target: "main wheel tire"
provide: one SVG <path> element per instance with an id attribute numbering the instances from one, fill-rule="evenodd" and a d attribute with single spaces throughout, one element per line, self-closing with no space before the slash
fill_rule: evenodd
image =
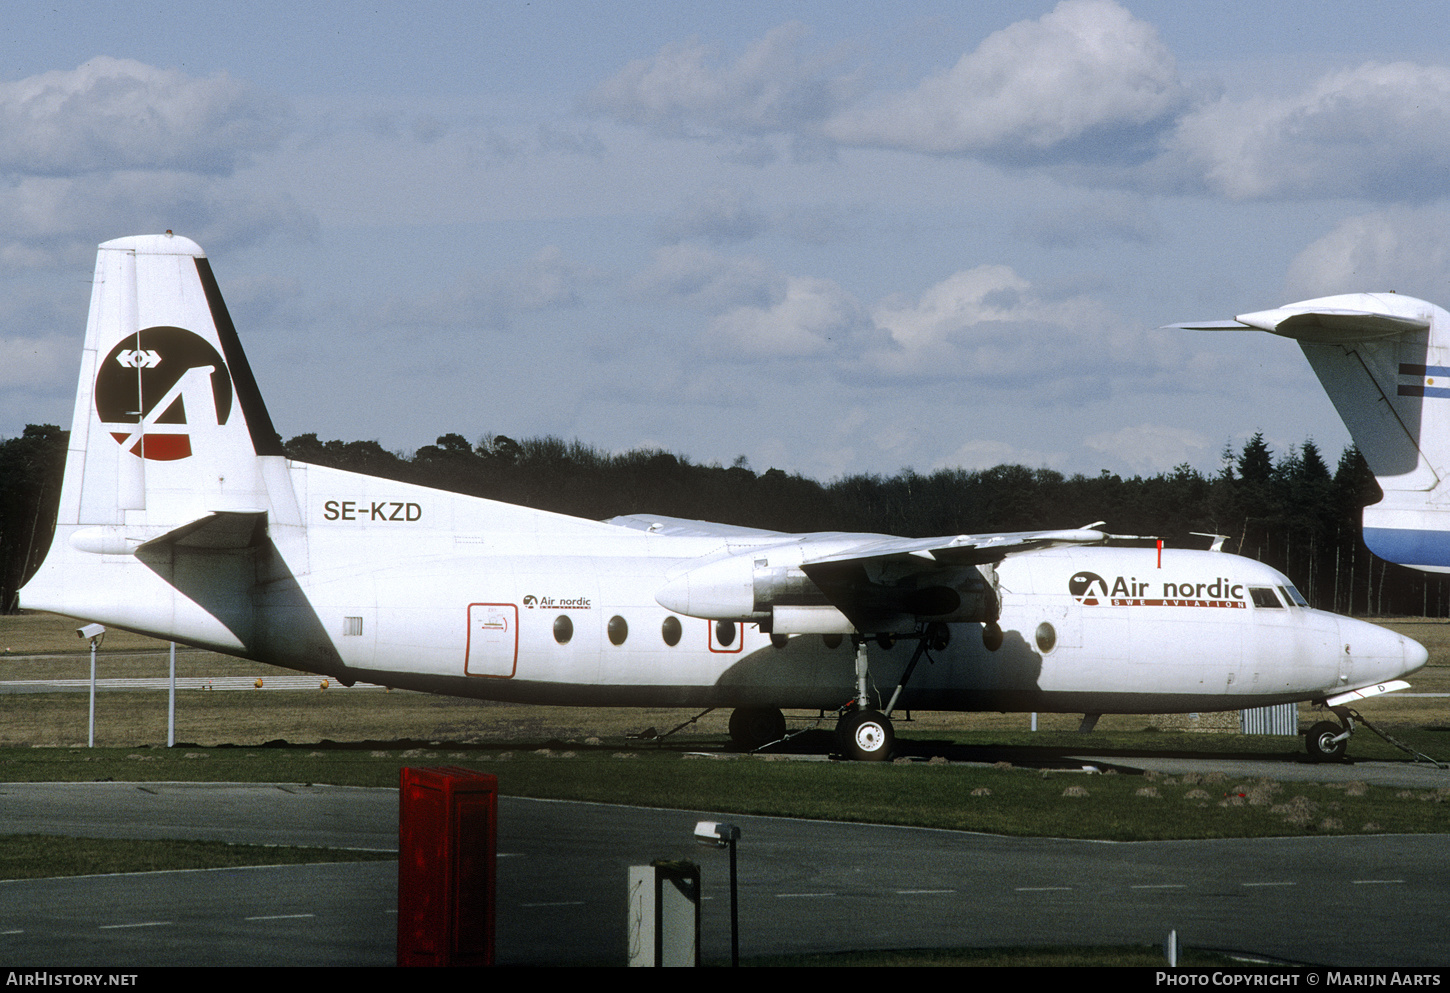
<path id="1" fill-rule="evenodd" d="M 786 735 L 786 723 L 780 709 L 765 707 L 744 707 L 733 710 L 729 719 L 729 733 L 735 746 L 744 751 L 751 751 L 780 740 Z"/>
<path id="2" fill-rule="evenodd" d="M 1306 747 L 1311 760 L 1317 762 L 1338 761 L 1343 758 L 1347 750 L 1348 739 L 1334 741 L 1346 730 L 1340 724 L 1325 721 L 1314 724 L 1306 735 Z"/>
<path id="3" fill-rule="evenodd" d="M 838 724 L 837 731 L 841 751 L 847 758 L 857 761 L 883 761 L 888 758 L 894 743 L 894 732 L 891 721 L 879 712 L 868 710 L 852 712 L 844 716 Z"/>

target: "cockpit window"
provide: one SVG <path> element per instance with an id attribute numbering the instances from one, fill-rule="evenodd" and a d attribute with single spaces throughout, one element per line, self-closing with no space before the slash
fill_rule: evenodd
<path id="1" fill-rule="evenodd" d="M 1272 588 L 1250 587 L 1249 592 L 1256 607 L 1265 608 L 1275 608 L 1282 609 L 1283 605 Z"/>
<path id="2" fill-rule="evenodd" d="M 1308 607 L 1307 601 L 1299 591 L 1292 585 L 1278 587 L 1279 591 L 1290 604 L 1301 607 Z"/>

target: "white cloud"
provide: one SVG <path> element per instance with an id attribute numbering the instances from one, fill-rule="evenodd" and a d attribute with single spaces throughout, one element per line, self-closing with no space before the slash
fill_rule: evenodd
<path id="1" fill-rule="evenodd" d="M 796 130 L 822 120 L 840 104 L 850 86 L 841 78 L 828 75 L 835 61 L 830 57 L 804 58 L 798 51 L 809 30 L 797 22 L 774 27 L 732 63 L 722 65 L 717 53 L 697 39 L 667 45 L 654 58 L 631 61 L 619 74 L 599 85 L 587 98 L 586 107 L 631 123 L 652 126 L 675 134 L 756 133 Z"/>
<path id="2" fill-rule="evenodd" d="M 1088 436 L 1082 441 L 1088 448 L 1107 456 L 1116 464 L 1126 464 L 1132 472 L 1150 475 L 1165 471 L 1166 467 L 1187 463 L 1194 464 L 1201 462 L 1216 449 L 1214 443 L 1197 431 L 1156 424 L 1141 424 Z"/>
<path id="3" fill-rule="evenodd" d="M 40 338 L 20 336 L 0 337 L 0 386 L 7 389 L 30 387 L 48 388 L 68 378 L 73 382 L 75 364 L 79 350 L 75 337 L 71 335 Z"/>
<path id="4" fill-rule="evenodd" d="M 754 204 L 752 199 L 737 190 L 715 189 L 698 196 L 665 218 L 661 224 L 661 236 L 669 242 L 698 237 L 717 243 L 748 240 L 754 238 L 768 227 L 769 221 Z"/>
<path id="5" fill-rule="evenodd" d="M 557 246 L 549 246 L 518 265 L 486 273 L 473 271 L 460 275 L 449 294 L 396 298 L 382 306 L 382 317 L 392 323 L 439 326 L 474 325 L 498 329 L 510 328 L 514 318 L 522 313 L 577 306 L 586 287 L 602 279 L 604 274 L 592 266 L 567 257 Z"/>
<path id="6" fill-rule="evenodd" d="M 1052 301 L 1039 296 L 1030 282 L 1005 265 L 985 265 L 953 274 L 913 299 L 895 297 L 878 304 L 871 316 L 890 336 L 890 347 L 871 352 L 866 361 L 885 374 L 1032 383 L 1034 391 L 1053 381 L 1071 377 L 1084 384 L 1089 376 L 1106 374 L 1114 369 L 1114 360 L 1130 347 L 1109 311 L 1087 296 Z M 1139 356 L 1138 366 L 1151 370 L 1153 360 Z"/>
<path id="7" fill-rule="evenodd" d="M 130 169 L 164 169 L 213 174 L 228 173 L 254 153 L 274 147 L 287 129 L 288 114 L 281 102 L 223 74 L 203 79 L 125 59 L 97 57 L 72 70 L 59 70 L 0 84 L 0 172 L 40 175 L 75 175 L 88 172 Z"/>
<path id="8" fill-rule="evenodd" d="M 772 300 L 785 296 L 786 280 L 757 258 L 727 256 L 692 244 L 675 244 L 656 250 L 652 264 L 632 281 L 632 288 L 639 296 L 662 301 L 677 300 L 714 310 L 743 306 L 768 307 Z"/>
<path id="9" fill-rule="evenodd" d="M 59 177 L 26 176 L 8 183 L 0 182 L 0 257 L 13 266 L 43 266 L 59 261 L 82 262 L 92 257 L 98 241 L 123 234 L 175 230 L 216 251 L 258 241 L 273 231 L 288 230 L 303 238 L 311 236 L 317 222 L 285 193 L 252 189 L 234 177 L 223 178 L 168 171 L 125 171 L 117 173 Z"/>
<path id="10" fill-rule="evenodd" d="M 1341 222 L 1333 231 L 1307 246 L 1291 263 L 1285 280 L 1286 296 L 1291 300 L 1351 292 L 1395 291 L 1421 297 L 1444 306 L 1450 303 L 1446 288 L 1450 283 L 1450 210 L 1443 207 L 1423 210 L 1396 209 L 1353 217 Z"/>
<path id="11" fill-rule="evenodd" d="M 1038 211 L 1022 224 L 1019 229 L 1022 235 L 1041 247 L 1070 249 L 1107 241 L 1122 241 L 1136 243 L 1152 243 L 1162 236 L 1161 227 L 1143 197 L 1125 193 L 1097 192 L 1086 197 L 1086 202 Z"/>
<path id="12" fill-rule="evenodd" d="M 825 133 L 842 144 L 879 146 L 939 154 L 983 154 L 1016 158 L 1041 156 L 1060 146 L 1102 142 L 1090 157 L 1118 158 L 1124 144 L 1138 145 L 1142 136 L 1162 127 L 1186 99 L 1173 58 L 1153 27 L 1109 0 L 1067 0 L 1037 21 L 1021 21 L 991 35 L 950 69 L 926 79 L 914 89 L 841 111 L 826 126 Z"/>
<path id="13" fill-rule="evenodd" d="M 738 352 L 751 357 L 806 357 L 839 350 L 851 336 L 869 327 L 869 317 L 853 298 L 832 281 L 806 277 L 789 277 L 783 298 L 768 306 L 741 306 L 724 313 L 711 322 L 707 340 L 709 346 L 727 353 Z"/>
<path id="14" fill-rule="evenodd" d="M 1403 63 L 1385 64 L 1366 63 L 1359 68 L 1327 74 L 1303 92 L 1287 98 L 1258 97 L 1237 101 L 1224 98 L 1184 115 L 1169 147 L 1210 190 L 1233 199 L 1352 196 L 1373 199 L 1419 199 L 1443 196 L 1450 159 L 1450 68 Z"/>

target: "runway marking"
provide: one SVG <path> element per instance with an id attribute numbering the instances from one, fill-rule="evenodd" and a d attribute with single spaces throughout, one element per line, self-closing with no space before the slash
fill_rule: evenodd
<path id="1" fill-rule="evenodd" d="M 1405 883 L 1403 879 L 1368 879 L 1364 880 L 1352 880 L 1353 884 L 1358 885 L 1378 885 L 1401 884 Z"/>
<path id="2" fill-rule="evenodd" d="M 301 914 L 275 915 L 257 916 L 247 917 L 243 920 L 250 921 L 280 920 L 308 918 L 314 918 L 316 915 L 312 913 L 303 913 Z"/>
<path id="3" fill-rule="evenodd" d="M 1042 886 L 1038 887 L 1015 887 L 1016 892 L 1040 892 L 1063 891 L 1071 891 L 1072 887 L 1066 886 Z"/>
<path id="4" fill-rule="evenodd" d="M 563 906 L 583 906 L 585 901 L 579 901 L 538 902 L 518 904 L 521 908 L 526 908 L 560 907 Z"/>
<path id="5" fill-rule="evenodd" d="M 835 897 L 836 893 L 779 893 L 774 895 L 778 898 L 812 898 Z"/>
<path id="6" fill-rule="evenodd" d="M 1297 882 L 1291 881 L 1277 881 L 1273 882 L 1251 882 L 1241 883 L 1240 886 L 1253 888 L 1256 887 L 1260 888 L 1271 887 L 1291 887 L 1297 885 Z"/>
<path id="7" fill-rule="evenodd" d="M 1140 884 L 1130 886 L 1131 889 L 1140 890 L 1169 889 L 1185 889 L 1187 884 Z"/>
<path id="8" fill-rule="evenodd" d="M 904 890 L 895 890 L 896 895 L 922 895 L 945 894 L 953 894 L 958 891 L 954 889 L 908 889 Z"/>
<path id="9" fill-rule="evenodd" d="M 163 926 L 171 926 L 174 922 L 166 921 L 160 921 L 158 922 L 142 922 L 126 924 L 106 925 L 98 926 L 98 929 L 120 929 Z"/>

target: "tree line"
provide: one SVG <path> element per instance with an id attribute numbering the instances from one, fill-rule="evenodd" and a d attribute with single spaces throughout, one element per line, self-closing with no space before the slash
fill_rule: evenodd
<path id="1" fill-rule="evenodd" d="M 743 456 L 730 466 L 700 464 L 666 451 L 646 449 L 617 454 L 550 436 L 519 440 L 487 434 L 476 443 L 450 433 L 408 455 L 388 451 L 374 441 L 324 441 L 305 433 L 283 444 L 292 459 L 593 519 L 636 513 L 699 519 L 789 532 L 862 531 L 918 537 L 964 533 L 1069 528 L 1104 520 L 1110 531 L 1163 538 L 1168 547 L 1208 547 L 1213 535 L 1224 536 L 1224 549 L 1263 561 L 1288 575 L 1312 605 L 1344 614 L 1448 616 L 1450 605 L 1441 579 L 1377 560 L 1362 542 L 1360 508 L 1379 500 L 1380 490 L 1357 448 L 1346 448 L 1332 471 L 1311 439 L 1276 456 L 1259 433 L 1237 450 L 1226 446 L 1218 471 L 1207 475 L 1186 464 L 1153 476 L 1083 475 L 1006 464 L 983 470 L 943 469 L 924 474 L 906 468 L 894 475 L 854 474 L 825 483 L 772 468 L 757 474 Z M 31 426 L 20 436 L 0 443 L 0 609 L 15 610 L 17 590 L 41 562 L 53 531 L 68 434 L 53 425 Z"/>

